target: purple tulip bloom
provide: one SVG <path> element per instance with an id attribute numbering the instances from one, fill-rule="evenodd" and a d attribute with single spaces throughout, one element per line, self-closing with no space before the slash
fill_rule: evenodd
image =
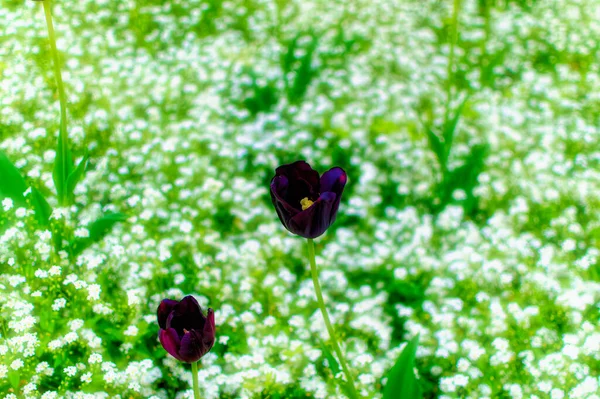
<path id="1" fill-rule="evenodd" d="M 339 167 L 332 168 L 319 177 L 319 173 L 311 168 L 309 164 L 304 161 L 298 161 L 291 164 L 283 165 L 276 169 L 276 174 L 271 181 L 270 190 L 273 204 L 282 223 L 293 234 L 312 239 L 321 235 L 332 225 L 335 220 L 342 193 L 347 181 L 347 176 L 344 170 Z"/>
<path id="2" fill-rule="evenodd" d="M 213 310 L 209 308 L 206 318 L 202 313 L 200 306 L 194 297 L 190 296 L 186 296 L 179 302 L 174 300 L 166 299 L 162 300 L 157 310 L 158 322 L 160 327 L 159 336 L 160 343 L 166 351 L 178 360 L 189 363 L 197 362 L 200 358 L 210 351 L 215 341 L 215 323 Z"/>

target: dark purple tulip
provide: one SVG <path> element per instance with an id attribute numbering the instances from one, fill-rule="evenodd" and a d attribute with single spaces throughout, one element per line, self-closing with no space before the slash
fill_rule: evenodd
<path id="1" fill-rule="evenodd" d="M 161 344 L 166 351 L 178 360 L 189 363 L 197 362 L 200 358 L 210 351 L 215 341 L 215 327 L 214 314 L 213 310 L 209 308 L 206 318 L 202 313 L 200 306 L 194 297 L 190 296 L 186 296 L 179 302 L 174 300 L 166 299 L 162 300 L 157 310 L 158 322 L 160 327 L 159 338 Z"/>
<path id="2" fill-rule="evenodd" d="M 283 165 L 276 169 L 276 174 L 271 181 L 270 190 L 273 204 L 282 223 L 293 234 L 312 239 L 321 235 L 332 225 L 335 220 L 342 193 L 347 181 L 347 176 L 344 170 L 339 167 L 332 168 L 319 177 L 319 173 L 311 168 L 309 164 L 304 161 L 298 161 L 291 164 Z"/>

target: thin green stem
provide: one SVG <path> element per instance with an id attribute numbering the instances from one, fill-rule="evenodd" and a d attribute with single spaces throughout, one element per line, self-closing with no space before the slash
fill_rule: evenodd
<path id="1" fill-rule="evenodd" d="M 191 364 L 192 372 L 193 385 L 194 399 L 200 399 L 199 387 L 198 378 L 198 371 L 197 362 L 195 362 Z"/>
<path id="2" fill-rule="evenodd" d="M 345 358 L 340 348 L 336 334 L 329 317 L 324 301 L 320 284 L 318 278 L 318 273 L 316 264 L 314 244 L 313 239 L 307 239 L 308 243 L 309 260 L 311 268 L 311 273 L 319 307 L 326 325 L 335 352 L 340 362 L 343 371 L 347 379 L 349 388 L 354 398 L 360 398 L 355 386 L 354 380 L 348 366 Z"/>
<path id="3" fill-rule="evenodd" d="M 454 70 L 455 48 L 457 44 L 458 40 L 458 18 L 460 6 L 460 0 L 454 0 L 453 5 L 453 10 L 451 30 L 451 34 L 449 56 L 447 73 L 448 77 L 447 90 L 447 97 L 446 118 L 445 122 L 449 121 L 448 120 L 449 113 L 452 97 L 452 89 L 454 74 Z"/>
<path id="4" fill-rule="evenodd" d="M 60 118 L 59 141 L 61 147 L 62 154 L 67 154 L 68 150 L 66 137 L 67 131 L 66 97 L 60 67 L 55 34 L 53 26 L 50 0 L 43 0 L 43 5 L 48 32 L 51 53 L 53 60 L 53 69 L 57 85 L 60 107 Z M 59 198 L 60 202 L 64 204 L 67 201 L 64 194 L 63 198 Z M 61 170 L 63 170 L 63 174 L 67 173 L 68 169 L 64 164 Z M 67 175 L 62 176 L 62 182 L 67 182 Z M 63 157 L 62 162 L 67 162 L 66 157 Z"/>

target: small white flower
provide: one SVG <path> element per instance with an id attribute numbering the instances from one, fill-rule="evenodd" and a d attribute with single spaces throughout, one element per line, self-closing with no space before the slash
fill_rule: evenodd
<path id="1" fill-rule="evenodd" d="M 36 277 L 40 278 L 44 278 L 48 277 L 48 272 L 44 270 L 40 269 L 37 269 L 34 274 Z"/>
<path id="2" fill-rule="evenodd" d="M 48 348 L 52 351 L 56 350 L 62 347 L 65 344 L 59 339 L 55 339 L 57 340 L 53 340 L 48 343 Z"/>
<path id="3" fill-rule="evenodd" d="M 88 299 L 95 300 L 99 300 L 101 289 L 100 285 L 98 284 L 91 284 L 87 287 L 88 293 Z"/>
<path id="4" fill-rule="evenodd" d="M 141 387 L 139 383 L 134 381 L 135 382 L 131 382 L 128 387 L 129 389 L 135 391 L 135 392 L 139 392 L 141 388 Z"/>
<path id="5" fill-rule="evenodd" d="M 138 329 L 136 326 L 132 325 L 131 325 L 124 331 L 124 335 L 129 336 L 135 336 L 137 335 L 139 330 Z"/>
<path id="6" fill-rule="evenodd" d="M 101 355 L 97 353 L 92 353 L 87 361 L 91 364 L 101 363 L 102 361 L 102 357 Z"/>
<path id="7" fill-rule="evenodd" d="M 74 319 L 68 323 L 71 330 L 72 331 L 76 331 L 80 329 L 84 325 L 84 321 L 81 319 Z"/>
<path id="8" fill-rule="evenodd" d="M 89 237 L 89 230 L 86 228 L 85 228 L 82 227 L 75 230 L 74 233 L 75 236 L 81 238 L 85 238 Z"/>
<path id="9" fill-rule="evenodd" d="M 57 311 L 65 307 L 66 303 L 66 299 L 62 298 L 58 298 L 53 302 L 52 309 L 55 311 Z"/>
<path id="10" fill-rule="evenodd" d="M 21 359 L 16 359 L 11 363 L 10 368 L 14 370 L 18 370 L 25 365 Z"/>
<path id="11" fill-rule="evenodd" d="M 220 344 L 225 345 L 226 345 L 229 340 L 229 336 L 221 335 L 220 334 L 218 341 Z"/>
<path id="12" fill-rule="evenodd" d="M 5 212 L 9 210 L 13 207 L 13 202 L 11 198 L 4 198 L 2 201 L 2 205 Z"/>
<path id="13" fill-rule="evenodd" d="M 187 234 L 187 233 L 191 232 L 191 231 L 193 227 L 192 223 L 186 220 L 184 221 L 182 221 L 180 225 L 180 229 L 182 232 Z"/>
<path id="14" fill-rule="evenodd" d="M 29 383 L 23 387 L 23 392 L 26 394 L 28 394 L 34 391 L 36 391 L 37 387 L 38 386 L 34 383 Z"/>
<path id="15" fill-rule="evenodd" d="M 76 332 L 70 332 L 65 335 L 64 340 L 65 343 L 71 343 L 77 340 L 78 336 Z"/>
<path id="16" fill-rule="evenodd" d="M 54 369 L 48 366 L 50 365 L 46 362 L 40 362 L 36 367 L 36 373 L 41 374 L 43 374 L 49 376 L 53 374 L 54 370 Z"/>

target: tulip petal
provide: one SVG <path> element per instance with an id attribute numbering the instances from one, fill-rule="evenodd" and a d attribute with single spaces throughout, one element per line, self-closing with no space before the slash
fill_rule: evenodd
<path id="1" fill-rule="evenodd" d="M 342 168 L 338 167 L 334 167 L 326 172 L 321 176 L 320 183 L 320 188 L 322 192 L 334 192 L 340 198 L 342 193 L 347 181 L 347 174 Z"/>
<path id="2" fill-rule="evenodd" d="M 276 176 L 285 176 L 289 178 L 287 179 L 294 180 L 301 179 L 305 181 L 312 187 L 318 189 L 320 184 L 318 172 L 312 169 L 312 167 L 305 161 L 301 160 L 293 163 L 280 166 L 276 169 Z"/>
<path id="3" fill-rule="evenodd" d="M 276 169 L 276 176 L 285 176 L 288 180 L 288 185 L 283 198 L 287 203 L 295 207 L 297 209 L 301 211 L 300 202 L 304 197 L 313 200 L 318 197 L 320 190 L 320 180 L 318 172 L 312 169 L 309 164 L 304 161 L 297 161 L 293 163 L 281 166 Z"/>
<path id="4" fill-rule="evenodd" d="M 191 330 L 185 333 L 181 341 L 181 345 L 179 351 L 179 355 L 182 360 L 186 362 L 191 363 L 198 361 L 203 355 L 207 353 L 210 348 L 206 348 L 203 342 L 201 334 L 195 330 Z"/>
<path id="5" fill-rule="evenodd" d="M 323 174 L 321 178 L 321 189 L 323 193 L 328 192 L 332 192 L 336 194 L 336 199 L 333 205 L 331 210 L 331 214 L 330 225 L 334 222 L 337 214 L 342 194 L 345 186 L 347 182 L 347 174 L 343 169 L 338 167 L 334 167 Z"/>
<path id="6" fill-rule="evenodd" d="M 207 351 L 214 345 L 215 337 L 215 322 L 213 309 L 208 308 L 207 319 L 202 332 L 202 338 L 204 345 L 208 348 Z"/>
<path id="7" fill-rule="evenodd" d="M 190 330 L 194 329 L 201 330 L 205 323 L 205 318 L 197 301 L 193 296 L 185 296 L 179 303 L 174 306 L 172 311 L 167 319 L 167 323 L 166 324 L 167 328 L 174 328 L 180 337 L 184 335 L 184 330 Z"/>
<path id="8" fill-rule="evenodd" d="M 182 360 L 179 355 L 180 343 L 180 339 L 175 329 L 170 328 L 168 329 L 161 329 L 159 332 L 159 338 L 160 342 L 163 347 L 167 352 L 178 360 Z"/>
<path id="9" fill-rule="evenodd" d="M 290 231 L 305 238 L 315 238 L 323 234 L 335 219 L 335 214 L 332 214 L 332 209 L 339 200 L 335 193 L 331 192 L 325 192 L 314 202 L 312 206 L 292 217 L 290 221 Z"/>
<path id="10" fill-rule="evenodd" d="M 161 329 L 167 329 L 166 325 L 167 321 L 169 315 L 173 309 L 178 303 L 177 301 L 168 299 L 161 300 L 161 302 L 157 310 L 157 315 L 158 323 Z"/>
<path id="11" fill-rule="evenodd" d="M 297 206 L 288 203 L 285 198 L 287 197 L 287 191 L 289 184 L 288 178 L 284 176 L 275 176 L 271 182 L 271 195 L 272 201 L 278 212 L 282 212 L 283 216 L 279 216 L 281 220 L 289 220 L 290 217 L 301 211 L 300 205 L 298 201 Z M 292 214 L 289 217 L 288 214 Z"/>

